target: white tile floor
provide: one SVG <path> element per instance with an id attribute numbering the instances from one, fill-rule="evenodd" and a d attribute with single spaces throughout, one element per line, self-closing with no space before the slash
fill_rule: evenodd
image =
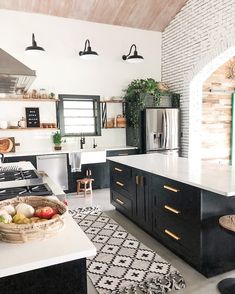
<path id="1" fill-rule="evenodd" d="M 217 294 L 219 293 L 216 287 L 217 283 L 222 279 L 226 277 L 235 277 L 235 270 L 231 272 L 208 279 L 195 270 L 185 262 L 162 245 L 149 235 L 142 230 L 129 220 L 121 214 L 115 210 L 113 206 L 110 203 L 109 193 L 109 189 L 102 189 L 93 191 L 93 196 L 87 196 L 85 200 L 84 198 L 75 194 L 68 195 L 67 199 L 69 206 L 69 208 L 73 209 L 79 207 L 85 207 L 90 206 L 99 205 L 104 212 L 105 212 L 139 240 L 147 246 L 158 253 L 162 257 L 171 263 L 175 267 L 179 270 L 185 279 L 187 286 L 185 289 L 178 291 L 173 291 L 170 293 L 191 294 Z M 88 282 L 88 294 L 96 294 L 97 292 L 89 280 Z M 234 292 L 229 294 L 235 294 Z"/>

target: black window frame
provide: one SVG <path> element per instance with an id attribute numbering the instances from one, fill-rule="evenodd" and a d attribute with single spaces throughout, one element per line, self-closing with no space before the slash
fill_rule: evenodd
<path id="1" fill-rule="evenodd" d="M 96 116 L 94 113 L 95 123 L 95 132 L 93 133 L 87 133 L 83 132 L 82 135 L 87 136 L 101 136 L 101 121 L 100 100 L 100 96 L 96 95 L 86 95 L 64 94 L 60 94 L 58 95 L 59 101 L 57 107 L 57 115 L 58 127 L 60 128 L 61 134 L 62 136 L 67 137 L 80 137 L 82 133 L 65 133 L 64 116 L 64 101 L 68 101 L 85 100 L 93 100 L 93 112 L 97 111 Z"/>

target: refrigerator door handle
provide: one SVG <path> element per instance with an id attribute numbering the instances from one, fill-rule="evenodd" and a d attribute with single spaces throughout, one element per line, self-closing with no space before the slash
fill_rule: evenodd
<path id="1" fill-rule="evenodd" d="M 161 147 L 161 148 L 165 148 L 166 147 L 167 133 L 167 124 L 166 117 L 166 113 L 164 110 L 163 115 L 163 143 Z"/>
<path id="2" fill-rule="evenodd" d="M 169 143 L 170 137 L 169 138 L 170 133 L 170 129 L 169 116 L 167 109 L 165 113 L 166 119 L 166 143 L 165 148 L 168 149 L 169 149 L 169 145 L 170 141 Z"/>

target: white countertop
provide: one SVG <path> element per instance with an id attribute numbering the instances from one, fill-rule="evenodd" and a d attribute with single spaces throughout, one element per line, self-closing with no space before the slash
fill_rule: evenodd
<path id="1" fill-rule="evenodd" d="M 165 177 L 210 191 L 216 193 L 226 196 L 235 196 L 235 166 L 223 165 L 222 164 L 208 163 L 201 161 L 196 161 L 192 159 L 183 158 L 171 155 L 153 154 L 136 155 L 117 157 L 111 157 L 107 159 L 142 170 L 147 171 L 147 172 Z"/>
<path id="2" fill-rule="evenodd" d="M 2 242 L 0 240 L 0 277 L 3 277 L 20 273 L 57 264 L 96 255 L 96 248 L 85 234 L 68 213 L 65 217 L 65 229 L 57 235 L 51 238 L 43 240 L 34 241 L 22 244 L 14 244 Z M 43 176 L 42 181 L 50 186 L 54 194 L 59 196 L 64 195 L 63 190 L 57 185 L 47 176 Z M 17 166 L 23 169 L 34 169 L 33 165 L 29 162 L 22 162 L 1 164 L 1 167 Z M 23 182 L 22 180 L 17 182 Z M 57 197 L 51 196 L 49 196 L 55 198 Z"/>
<path id="3" fill-rule="evenodd" d="M 96 255 L 96 249 L 95 247 L 82 230 L 76 223 L 68 213 L 65 218 L 65 226 L 64 230 L 54 237 L 38 241 L 34 241 L 22 244 L 14 244 L 2 242 L 0 240 L 0 278 L 3 277 L 20 273 L 57 264 Z"/>
<path id="4" fill-rule="evenodd" d="M 103 151 L 122 150 L 133 149 L 137 149 L 137 147 L 129 146 L 123 146 L 107 147 L 87 148 L 81 149 L 77 146 L 71 145 L 67 145 L 62 147 L 62 150 L 54 150 L 53 146 L 50 147 L 52 148 L 33 150 L 20 150 L 15 152 L 5 153 L 4 156 L 6 157 L 25 156 L 35 155 L 52 154 L 70 153 L 73 152 L 88 152 Z M 19 147 L 16 147 L 16 151 L 17 149 Z"/>

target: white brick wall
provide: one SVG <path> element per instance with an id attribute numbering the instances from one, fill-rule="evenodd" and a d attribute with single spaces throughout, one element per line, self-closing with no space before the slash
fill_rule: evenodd
<path id="1" fill-rule="evenodd" d="M 181 111 L 182 129 L 183 135 L 181 143 L 182 147 L 182 155 L 187 157 L 195 154 L 200 148 L 200 138 L 202 82 L 218 67 L 232 57 L 235 53 L 235 0 L 188 0 L 187 3 L 177 15 L 163 33 L 162 46 L 162 80 L 168 84 L 172 90 L 181 94 Z"/>

